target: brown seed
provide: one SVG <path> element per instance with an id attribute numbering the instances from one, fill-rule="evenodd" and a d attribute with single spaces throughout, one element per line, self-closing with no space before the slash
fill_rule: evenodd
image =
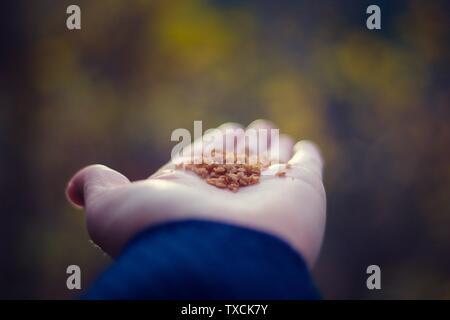
<path id="1" fill-rule="evenodd" d="M 227 170 L 223 167 L 221 166 L 217 166 L 219 167 L 216 167 L 213 169 L 215 173 L 225 173 L 226 171 Z"/>
<path id="2" fill-rule="evenodd" d="M 285 177 L 286 176 L 286 172 L 284 171 L 278 171 L 276 174 L 276 176 L 281 177 Z"/>
<path id="3" fill-rule="evenodd" d="M 208 174 L 208 171 L 204 168 L 199 168 L 197 172 L 196 173 L 201 176 L 201 177 L 206 178 Z"/>
<path id="4" fill-rule="evenodd" d="M 215 186 L 219 188 L 225 188 L 228 186 L 224 183 L 220 182 L 216 182 Z"/>
<path id="5" fill-rule="evenodd" d="M 270 161 L 268 162 L 253 164 L 249 159 L 248 155 L 244 154 L 238 155 L 226 155 L 213 149 L 212 155 L 215 157 L 203 157 L 203 163 L 199 164 L 181 164 L 175 165 L 176 169 L 182 169 L 194 172 L 195 174 L 204 179 L 209 184 L 222 189 L 226 188 L 235 193 L 239 188 L 259 183 L 262 169 L 270 165 Z M 215 160 L 220 159 L 220 158 L 229 160 L 231 162 L 223 164 L 215 162 Z M 284 176 L 285 172 L 281 170 L 276 176 Z"/>
<path id="6" fill-rule="evenodd" d="M 241 178 L 240 180 L 239 178 L 239 184 L 243 186 L 247 186 L 248 184 L 248 182 L 246 180 Z"/>

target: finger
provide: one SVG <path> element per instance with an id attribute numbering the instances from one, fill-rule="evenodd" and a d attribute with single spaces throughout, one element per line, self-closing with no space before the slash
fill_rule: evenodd
<path id="1" fill-rule="evenodd" d="M 217 154 L 217 160 L 219 161 L 222 153 L 232 152 L 240 147 L 240 142 L 243 138 L 245 134 L 243 127 L 239 123 L 227 122 L 215 129 L 206 130 L 203 136 L 197 139 L 183 151 L 183 155 L 189 155 L 184 157 L 185 158 L 190 156 L 192 151 L 195 159 L 202 158 L 202 155 L 208 158 L 212 156 L 214 150 Z"/>
<path id="2" fill-rule="evenodd" d="M 303 140 L 296 143 L 294 147 L 294 154 L 288 163 L 294 167 L 307 169 L 309 171 L 313 172 L 322 178 L 323 163 L 323 159 L 321 155 L 320 151 L 316 144 L 310 141 Z"/>
<path id="3" fill-rule="evenodd" d="M 247 129 L 251 128 L 260 129 L 265 129 L 269 130 L 275 128 L 276 128 L 275 124 L 272 122 L 268 120 L 263 119 L 259 119 L 252 122 L 248 125 Z"/>
<path id="4" fill-rule="evenodd" d="M 206 156 L 212 153 L 212 150 L 219 151 L 223 151 L 223 135 L 221 130 L 216 128 L 206 130 L 203 135 L 195 140 L 189 145 L 183 149 L 182 154 L 183 162 L 193 162 L 197 159 L 202 159 L 203 156 Z"/>
<path id="5" fill-rule="evenodd" d="M 246 131 L 246 145 L 248 148 L 250 156 L 257 155 L 265 155 L 270 148 L 271 140 L 271 130 L 275 129 L 275 125 L 271 121 L 260 119 L 258 119 L 249 124 Z"/>
<path id="6" fill-rule="evenodd" d="M 224 134 L 224 149 L 226 153 L 233 152 L 239 152 L 245 149 L 242 142 L 245 136 L 245 132 L 242 126 L 239 123 L 229 122 L 221 125 L 217 128 Z"/>
<path id="7" fill-rule="evenodd" d="M 213 148 L 217 151 L 222 151 L 224 147 L 222 143 L 219 143 L 223 140 L 226 152 L 233 152 L 235 149 L 237 153 L 245 151 L 242 141 L 245 135 L 245 132 L 241 124 L 233 122 L 228 122 L 221 125 L 217 129 L 224 134 L 224 139 L 214 142 L 213 135 L 215 133 L 210 133 L 206 132 L 203 136 L 197 139 L 183 150 L 184 156 L 178 157 L 174 159 L 160 168 L 148 178 L 158 177 L 163 173 L 172 171 L 176 168 L 175 162 L 186 163 L 194 162 L 194 160 L 202 157 L 203 151 Z M 194 159 L 191 158 L 191 151 L 193 151 Z"/>
<path id="8" fill-rule="evenodd" d="M 86 167 L 75 174 L 69 182 L 66 189 L 66 193 L 68 198 L 74 205 L 83 207 L 90 203 L 94 197 L 104 191 L 130 182 L 127 178 L 118 172 L 103 165 L 97 165 L 99 164 Z"/>
<path id="9" fill-rule="evenodd" d="M 294 141 L 291 136 L 285 134 L 281 134 L 278 139 L 272 139 L 271 147 L 270 152 L 270 157 L 272 162 L 278 162 L 285 163 L 289 161 L 292 156 L 293 152 Z"/>
<path id="10" fill-rule="evenodd" d="M 226 122 L 219 126 L 218 129 L 224 132 L 228 129 L 243 129 L 242 125 L 240 123 L 232 122 Z"/>

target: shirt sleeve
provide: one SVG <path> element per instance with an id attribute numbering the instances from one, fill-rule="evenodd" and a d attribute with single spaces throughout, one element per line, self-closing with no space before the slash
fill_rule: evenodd
<path id="1" fill-rule="evenodd" d="M 302 257 L 298 254 L 286 243 L 271 235 L 250 229 L 222 223 L 198 220 L 189 220 L 163 224 L 146 229 L 130 241 L 119 257 L 107 270 L 103 272 L 82 297 L 86 299 L 221 299 L 319 299 L 320 295 L 314 285 L 312 278 Z"/>

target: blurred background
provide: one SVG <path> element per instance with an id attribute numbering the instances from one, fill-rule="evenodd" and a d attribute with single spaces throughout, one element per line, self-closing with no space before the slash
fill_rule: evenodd
<path id="1" fill-rule="evenodd" d="M 2 3 L 0 67 L 0 140 L 1 230 L 0 298 L 74 298 L 78 293 L 66 289 L 66 267 L 71 264 L 80 265 L 82 272 L 82 287 L 86 287 L 111 261 L 89 242 L 82 212 L 74 209 L 66 201 L 64 191 L 68 179 L 80 168 L 91 163 L 102 163 L 122 172 L 131 179 L 143 179 L 167 161 L 174 144 L 170 140 L 171 131 L 181 127 L 193 130 L 193 120 L 203 120 L 205 130 L 231 120 L 247 124 L 256 118 L 269 118 L 297 139 L 312 139 L 320 145 L 326 160 L 325 181 L 328 199 L 328 222 L 322 254 L 313 274 L 325 298 L 388 299 L 427 298 L 450 299 L 450 165 L 449 6 L 447 1 L 335 1 L 327 0 L 295 1 L 118 1 L 59 1 L 6 1 Z M 82 31 L 69 31 L 66 27 L 66 7 L 78 3 L 82 12 Z M 371 3 L 381 6 L 382 31 L 371 31 L 366 28 L 366 9 Z M 366 289 L 366 267 L 372 264 L 380 265 L 382 273 L 382 291 Z"/>

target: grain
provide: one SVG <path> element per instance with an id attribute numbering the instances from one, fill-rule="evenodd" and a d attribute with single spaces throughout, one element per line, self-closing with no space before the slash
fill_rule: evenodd
<path id="1" fill-rule="evenodd" d="M 200 164 L 183 163 L 175 165 L 177 169 L 183 169 L 194 173 L 203 179 L 209 184 L 221 189 L 227 189 L 233 192 L 237 192 L 240 187 L 245 187 L 257 184 L 260 182 L 261 170 L 269 166 L 270 162 L 251 164 L 248 157 L 244 155 L 225 156 L 213 150 L 213 158 L 204 158 Z M 227 163 L 219 163 L 213 160 L 216 159 L 227 159 Z M 275 174 L 279 177 L 285 176 L 285 171 Z"/>

